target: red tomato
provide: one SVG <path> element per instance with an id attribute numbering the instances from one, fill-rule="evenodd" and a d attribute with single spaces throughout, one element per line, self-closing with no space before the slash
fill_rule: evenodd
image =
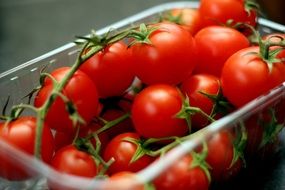
<path id="1" fill-rule="evenodd" d="M 83 118 L 86 123 L 90 122 L 94 116 L 96 116 L 98 108 L 98 94 L 95 86 L 91 79 L 84 73 L 80 71 L 76 71 L 75 73 L 64 88 L 62 93 L 71 101 L 72 101 L 81 117 Z M 46 121 L 50 127 L 57 130 L 71 133 L 74 130 L 72 125 L 72 121 L 70 120 L 68 112 L 66 110 L 66 106 L 61 98 L 57 97 L 55 101 L 49 110 L 46 117 Z M 52 81 L 48 78 L 45 81 L 43 86 L 38 93 L 35 98 L 34 106 L 38 107 L 42 106 L 50 95 L 52 91 L 53 87 Z M 57 81 L 61 81 L 70 69 L 71 68 L 66 67 L 62 67 L 53 71 L 51 74 L 55 79 Z"/>
<path id="2" fill-rule="evenodd" d="M 96 165 L 93 157 L 87 153 L 79 150 L 73 145 L 69 145 L 65 147 L 64 147 L 55 153 L 53 160 L 51 162 L 51 166 L 58 171 L 64 173 L 77 176 L 91 178 L 95 177 L 97 174 L 97 167 Z"/>
<path id="3" fill-rule="evenodd" d="M 182 83 L 181 88 L 182 92 L 189 97 L 190 105 L 190 106 L 199 108 L 206 113 L 206 114 L 211 115 L 213 111 L 215 105 L 213 100 L 210 99 L 206 96 L 200 93 L 201 92 L 211 95 L 217 96 L 219 94 L 220 88 L 220 83 L 219 78 L 213 75 L 205 74 L 196 74 L 198 75 L 193 75 L 186 80 Z M 192 127 L 195 129 L 200 129 L 207 125 L 210 122 L 203 115 L 199 114 L 194 114 L 196 115 L 191 116 Z"/>
<path id="4" fill-rule="evenodd" d="M 259 52 L 259 47 L 250 47 L 239 51 L 230 57 L 226 62 L 223 68 L 221 78 L 221 83 L 224 95 L 229 101 L 237 107 L 240 107 L 280 84 L 285 80 L 285 64 L 282 62 L 272 63 L 272 69 L 270 72 L 269 67 L 265 61 L 260 58 L 258 54 L 252 54 Z"/>
<path id="5" fill-rule="evenodd" d="M 83 64 L 80 68 L 80 70 L 84 71 L 93 81 L 96 85 L 98 92 L 99 96 L 103 98 L 114 96 L 118 96 L 123 94 L 131 84 L 134 79 L 133 64 L 133 60 L 130 52 L 126 45 L 122 42 L 118 42 L 106 47 L 103 51 L 99 52 L 93 56 L 85 62 Z"/>
<path id="6" fill-rule="evenodd" d="M 199 190 L 205 190 L 209 189 L 209 180 L 205 172 L 202 168 L 198 166 L 192 167 L 191 166 L 194 162 L 194 158 L 190 155 L 188 155 L 183 157 L 183 158 L 178 160 L 168 169 L 156 178 L 153 183 L 155 184 L 156 190 L 184 190 L 188 189 Z"/>
<path id="7" fill-rule="evenodd" d="M 34 155 L 35 142 L 36 134 L 36 118 L 28 116 L 24 116 L 12 121 L 4 128 L 5 124 L 3 123 L 0 124 L 0 140 L 6 141 L 13 146 L 30 155 Z M 13 180 L 17 180 L 24 179 L 28 177 L 27 171 L 24 171 L 22 166 L 15 161 L 9 154 L 0 154 L 0 176 Z M 44 162 L 49 163 L 52 158 L 54 151 L 54 140 L 50 128 L 46 125 L 44 125 L 41 141 L 41 158 Z"/>
<path id="8" fill-rule="evenodd" d="M 241 33 L 234 29 L 228 27 L 220 26 L 210 26 L 200 30 L 195 36 L 195 39 L 197 51 L 197 55 L 199 58 L 198 64 L 195 68 L 195 73 L 205 73 L 212 74 L 218 77 L 220 77 L 223 66 L 226 60 L 233 54 L 239 50 L 244 48 L 249 47 L 250 43 L 248 39 Z"/>
<path id="9" fill-rule="evenodd" d="M 169 12 L 165 19 L 171 22 L 173 22 L 180 25 L 188 31 L 193 35 L 200 30 L 201 26 L 200 15 L 198 10 L 197 9 L 187 8 L 177 9 L 179 8 L 175 9 L 174 9 Z"/>
<path id="10" fill-rule="evenodd" d="M 194 39 L 190 33 L 178 25 L 173 23 L 159 23 L 151 26 L 158 29 L 150 34 L 149 39 L 151 44 L 141 43 L 137 43 L 132 46 L 131 47 L 133 55 L 136 59 L 135 64 L 135 72 L 138 77 L 143 83 L 148 84 L 166 83 L 169 84 L 178 84 L 189 76 L 194 68 L 196 64 L 196 59 Z"/>
<path id="11" fill-rule="evenodd" d="M 242 167 L 242 161 L 240 158 L 231 166 L 232 162 L 234 158 L 234 149 L 235 147 L 233 146 L 234 138 L 232 134 L 228 131 L 221 131 L 215 135 L 207 141 L 208 149 L 208 154 L 206 160 L 209 165 L 210 165 L 211 169 L 210 168 L 211 175 L 213 180 L 219 182 L 228 180 L 233 177 L 237 175 L 240 171 Z"/>
<path id="12" fill-rule="evenodd" d="M 257 18 L 256 11 L 251 9 L 249 13 L 248 13 L 245 8 L 245 0 L 201 0 L 199 10 L 201 17 L 202 22 L 202 26 L 204 26 L 226 24 L 228 20 L 232 20 L 235 22 L 232 24 L 239 23 L 245 23 L 251 25 L 255 27 L 257 22 Z"/>
<path id="13" fill-rule="evenodd" d="M 115 160 L 111 165 L 107 172 L 110 174 L 114 174 L 118 172 L 125 171 L 137 172 L 138 171 L 144 168 L 150 164 L 152 162 L 153 158 L 147 155 L 145 155 L 133 162 L 131 162 L 132 159 L 135 154 L 138 147 L 138 145 L 134 143 L 127 140 L 125 139 L 127 138 L 131 138 L 137 140 L 139 140 L 139 135 L 135 133 L 124 133 L 117 136 L 110 141 L 106 147 L 104 152 L 103 157 L 105 161 L 109 161 L 112 157 Z"/>
<path id="14" fill-rule="evenodd" d="M 176 88 L 172 86 L 168 85 L 160 84 L 149 86 L 142 90 L 135 98 L 133 105 L 131 114 L 135 129 L 138 133 L 144 137 L 149 138 L 158 138 L 174 136 L 181 136 L 186 135 L 188 131 L 188 127 L 186 121 L 183 119 L 176 118 L 176 114 L 182 109 L 183 103 L 183 98 L 181 92 Z"/>
<path id="15" fill-rule="evenodd" d="M 131 172 L 124 171 L 116 173 L 109 178 L 106 182 L 106 183 L 102 189 L 105 190 L 145 190 L 145 185 L 141 182 L 136 174 Z"/>

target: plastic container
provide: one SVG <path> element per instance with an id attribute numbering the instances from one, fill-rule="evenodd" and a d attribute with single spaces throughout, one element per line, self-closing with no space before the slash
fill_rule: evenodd
<path id="1" fill-rule="evenodd" d="M 144 183 L 152 180 L 161 173 L 165 171 L 169 166 L 188 152 L 199 146 L 204 140 L 209 139 L 222 130 L 227 129 L 240 130 L 242 125 L 246 124 L 250 119 L 270 108 L 281 110 L 285 110 L 284 104 L 285 100 L 285 82 L 283 84 L 249 103 L 240 109 L 225 117 L 211 124 L 199 132 L 190 139 L 175 148 L 164 157 L 138 173 L 139 179 Z M 8 108 L 23 101 L 21 98 L 29 93 L 32 89 L 38 85 L 39 74 L 41 69 L 47 65 L 51 69 L 65 65 L 69 65 L 73 64 L 77 53 L 78 47 L 72 43 L 68 44 L 5 72 L 0 74 L 0 107 L 3 108 L 8 96 L 10 97 Z M 12 161 L 30 174 L 30 179 L 23 181 L 9 181 L 0 177 L 0 189 L 48 189 L 50 184 L 59 189 L 102 189 L 106 182 L 98 179 L 90 180 L 83 178 L 67 175 L 57 172 L 47 165 L 36 159 L 12 147 L 6 143 L 0 140 L 0 154 L 4 153 L 8 155 Z M 119 30 L 142 22 L 150 22 L 159 19 L 161 13 L 172 8 L 180 8 L 185 7 L 194 8 L 198 7 L 198 3 L 194 2 L 175 2 L 159 5 L 99 30 L 97 34 L 105 34 L 111 27 Z M 281 31 L 285 31 L 285 27 L 276 23 L 263 19 L 259 19 L 260 29 L 260 33 L 269 33 Z M 107 182 L 112 186 L 108 189 L 121 189 L 121 184 Z M 231 186 L 231 189 L 237 188 L 237 186 Z M 249 160 L 255 160 L 255 158 L 249 158 Z M 280 117 L 285 119 L 284 114 Z M 259 151 L 258 155 L 263 155 Z M 282 143 L 277 146 L 282 146 Z M 222 189 L 223 187 L 217 188 Z"/>

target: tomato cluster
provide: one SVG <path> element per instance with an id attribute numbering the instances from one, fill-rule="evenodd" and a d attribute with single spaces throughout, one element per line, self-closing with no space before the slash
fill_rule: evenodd
<path id="1" fill-rule="evenodd" d="M 162 16 L 162 20 L 154 24 L 141 24 L 139 28 L 131 29 L 112 38 L 91 37 L 83 47 L 75 66 L 58 68 L 49 73 L 41 73 L 41 87 L 35 95 L 34 106 L 16 106 L 6 121 L 0 124 L 0 139 L 8 142 L 29 154 L 34 155 L 60 172 L 88 178 L 107 177 L 113 182 L 124 181 L 122 188 L 131 188 L 127 185 L 131 180 L 140 181 L 135 173 L 145 168 L 176 146 L 189 138 L 201 129 L 232 112 L 285 81 L 284 46 L 285 37 L 281 34 L 273 34 L 269 37 L 260 38 L 258 46 L 249 40 L 248 35 L 257 35 L 256 31 L 244 30 L 249 24 L 251 29 L 256 27 L 257 13 L 255 9 L 248 9 L 247 0 L 202 0 L 199 9 L 191 9 L 187 8 L 171 10 Z M 148 184 L 141 185 L 137 184 L 131 189 L 144 189 L 147 185 L 160 189 L 209 189 L 212 183 L 222 183 L 235 177 L 242 169 L 248 157 L 267 147 L 276 145 L 278 135 L 284 124 L 284 110 L 281 103 L 249 118 L 236 127 L 221 131 L 213 136 L 200 147 L 190 152 Z M 8 156 L 0 154 L 0 175 L 11 180 L 24 179 L 31 175 L 9 160 Z M 37 113 L 36 117 L 19 115 L 23 108 L 31 108 Z M 106 183 L 106 189 L 113 188 Z M 244 26 L 241 31 L 237 26 Z M 52 188 L 57 186 L 51 183 Z"/>

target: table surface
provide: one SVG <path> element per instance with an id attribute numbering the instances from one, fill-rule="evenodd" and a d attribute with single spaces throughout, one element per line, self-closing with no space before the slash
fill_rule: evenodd
<path id="1" fill-rule="evenodd" d="M 121 0 L 119 1 L 107 0 L 25 0 L 1 0 L 0 5 L 0 73 L 41 55 L 74 40 L 76 35 L 85 35 L 92 29 L 96 30 L 151 7 L 163 3 L 171 1 L 161 0 Z M 241 182 L 236 183 L 235 187 L 240 188 L 241 186 L 245 189 L 258 189 L 275 190 L 285 189 L 285 160 L 283 159 L 285 155 L 285 149 L 281 149 L 279 153 L 275 155 L 269 164 L 265 163 L 258 170 L 254 175 L 244 175 Z"/>

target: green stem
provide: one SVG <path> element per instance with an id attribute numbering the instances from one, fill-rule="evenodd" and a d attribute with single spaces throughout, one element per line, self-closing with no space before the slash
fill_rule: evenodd
<path id="1" fill-rule="evenodd" d="M 101 128 L 96 131 L 96 134 L 99 134 L 109 129 L 118 124 L 131 116 L 129 115 L 131 114 L 127 113 L 122 116 L 114 120 L 108 122 Z M 87 138 L 92 138 L 93 136 L 93 134 L 89 134 L 91 135 L 87 136 Z"/>
<path id="2" fill-rule="evenodd" d="M 187 112 L 188 111 L 201 114 L 201 115 L 207 119 L 211 122 L 215 122 L 215 119 L 214 119 L 206 113 L 201 109 L 198 107 L 188 107 L 184 110 Z"/>

